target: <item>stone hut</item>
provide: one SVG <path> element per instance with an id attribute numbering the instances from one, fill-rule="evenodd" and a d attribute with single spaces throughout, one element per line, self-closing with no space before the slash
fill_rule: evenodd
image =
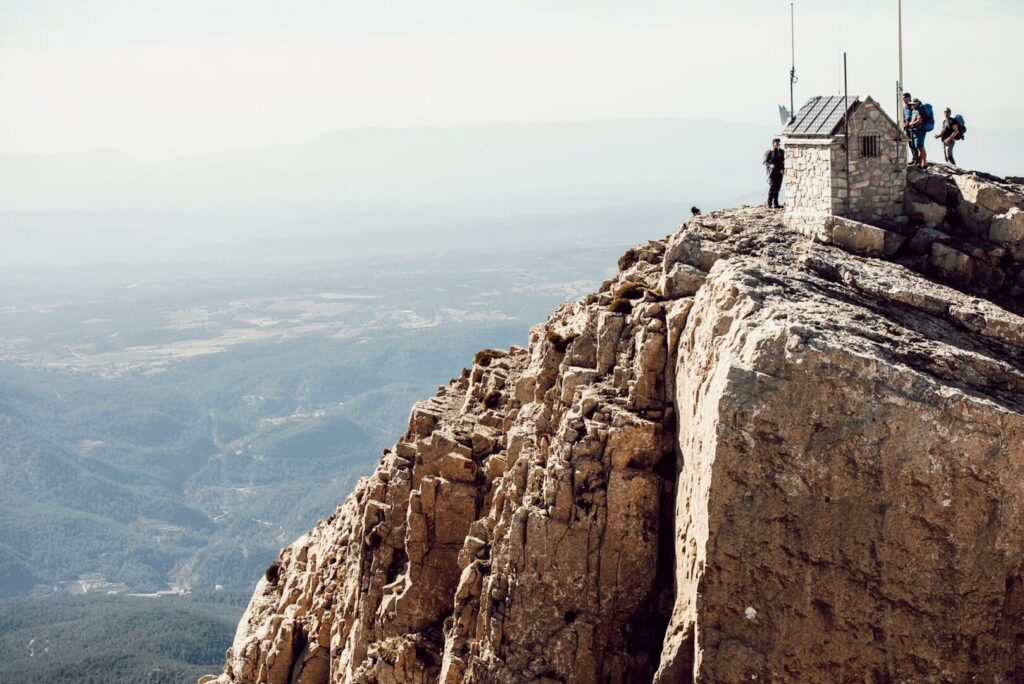
<path id="1" fill-rule="evenodd" d="M 785 216 L 788 223 L 804 232 L 822 226 L 826 218 L 836 216 L 874 224 L 902 223 L 904 219 L 904 198 L 906 190 L 906 148 L 898 126 L 871 97 L 818 96 L 810 99 L 783 132 L 787 167 L 785 179 Z"/>

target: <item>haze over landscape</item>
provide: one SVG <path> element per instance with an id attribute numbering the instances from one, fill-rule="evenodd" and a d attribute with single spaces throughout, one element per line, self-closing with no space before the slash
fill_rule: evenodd
<path id="1" fill-rule="evenodd" d="M 763 202 L 762 154 L 779 128 L 778 105 L 789 102 L 789 2 L 696 2 L 439 2 L 166 2 L 11 0 L 0 4 L 0 488 L 0 682 L 183 682 L 219 666 L 249 592 L 278 551 L 335 508 L 405 429 L 410 405 L 460 373 L 478 349 L 526 344 L 527 330 L 556 306 L 599 288 L 626 247 L 673 232 L 693 204 L 707 210 Z M 908 4 L 907 87 L 939 108 L 949 102 L 971 122 L 960 164 L 1000 174 L 1018 173 L 1024 153 L 1024 65 L 1015 53 L 1024 7 L 1008 0 Z M 850 93 L 873 94 L 892 114 L 896 57 L 894 2 L 797 2 L 797 101 L 839 91 L 841 51 L 850 55 Z M 136 629 L 123 644 L 104 642 L 126 620 Z"/>
<path id="2" fill-rule="evenodd" d="M 778 127 L 777 104 L 788 104 L 788 3 L 747 0 L 728 3 L 560 3 L 557 9 L 535 2 L 488 6 L 465 2 L 434 3 L 428 11 L 415 3 L 299 2 L 284 13 L 276 3 L 131 3 L 103 0 L 94 3 L 8 2 L 0 10 L 0 89 L 9 105 L 0 109 L 0 261 L 26 263 L 219 258 L 218 250 L 186 250 L 223 242 L 430 225 L 436 227 L 455 220 L 668 203 L 722 206 L 755 201 L 761 191 L 760 153 Z M 1007 174 L 1024 149 L 1019 129 L 1024 103 L 1015 83 L 1014 22 L 1023 10 L 1007 0 L 940 2 L 908 8 L 905 83 L 938 108 L 948 103 L 968 116 L 971 131 L 961 164 Z M 850 53 L 850 93 L 871 94 L 892 112 L 897 62 L 893 3 L 875 0 L 853 8 L 836 0 L 797 7 L 797 105 L 811 95 L 841 92 L 841 51 Z M 958 57 L 945 59 L 942 46 L 956 44 Z M 973 68 L 981 63 L 1002 65 L 999 70 Z"/>

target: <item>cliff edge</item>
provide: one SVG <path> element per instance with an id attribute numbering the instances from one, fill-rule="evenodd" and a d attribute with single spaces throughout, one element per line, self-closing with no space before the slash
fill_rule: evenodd
<path id="1" fill-rule="evenodd" d="M 1024 320 L 1013 312 L 1024 288 L 1024 194 L 1016 184 L 971 174 L 923 174 L 910 180 L 915 223 L 893 231 L 840 220 L 808 235 L 793 232 L 767 209 L 746 208 L 698 217 L 668 238 L 635 248 L 621 258 L 619 275 L 579 302 L 560 306 L 546 323 L 530 329 L 529 348 L 481 351 L 462 376 L 413 408 L 407 433 L 336 512 L 283 551 L 260 581 L 228 653 L 224 674 L 201 679 L 220 684 L 325 684 L 337 682 L 493 682 L 1024 681 Z"/>

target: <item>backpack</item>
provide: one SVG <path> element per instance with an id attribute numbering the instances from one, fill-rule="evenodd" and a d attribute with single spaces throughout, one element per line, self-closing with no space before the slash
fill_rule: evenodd
<path id="1" fill-rule="evenodd" d="M 963 115 L 957 114 L 954 118 L 958 124 L 960 129 L 959 135 L 957 136 L 956 140 L 963 140 L 967 131 L 965 121 Z"/>
<path id="2" fill-rule="evenodd" d="M 935 122 L 932 105 L 930 104 L 922 104 L 923 118 L 923 130 L 926 132 L 930 132 L 934 130 Z"/>

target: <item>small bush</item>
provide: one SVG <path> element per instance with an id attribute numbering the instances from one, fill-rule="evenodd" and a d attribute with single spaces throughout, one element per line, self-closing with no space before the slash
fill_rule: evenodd
<path id="1" fill-rule="evenodd" d="M 484 349 L 477 353 L 474 358 L 474 364 L 486 367 L 490 365 L 491 361 L 497 359 L 504 358 L 508 355 L 503 351 L 495 349 Z"/>
<path id="2" fill-rule="evenodd" d="M 624 271 L 636 263 L 639 259 L 638 251 L 634 248 L 630 248 L 618 261 L 618 265 L 619 271 Z"/>
<path id="3" fill-rule="evenodd" d="M 632 304 L 628 299 L 613 298 L 609 305 L 609 310 L 615 313 L 628 314 L 632 311 Z"/>
<path id="4" fill-rule="evenodd" d="M 276 586 L 280 577 L 281 566 L 279 561 L 275 560 L 268 567 L 265 572 L 265 578 L 271 586 Z"/>
<path id="5" fill-rule="evenodd" d="M 633 300 L 641 299 L 646 292 L 652 292 L 645 285 L 631 281 L 627 281 L 620 284 L 614 291 L 611 302 L 609 304 L 609 310 L 618 313 L 628 314 L 632 311 L 633 305 Z"/>
<path id="6" fill-rule="evenodd" d="M 553 330 L 546 330 L 546 340 L 560 353 L 565 353 L 569 345 L 575 338 L 574 336 L 563 336 Z"/>
<path id="7" fill-rule="evenodd" d="M 651 291 L 645 285 L 632 281 L 625 281 L 619 285 L 614 294 L 615 297 L 631 300 L 642 298 L 645 293 Z"/>

